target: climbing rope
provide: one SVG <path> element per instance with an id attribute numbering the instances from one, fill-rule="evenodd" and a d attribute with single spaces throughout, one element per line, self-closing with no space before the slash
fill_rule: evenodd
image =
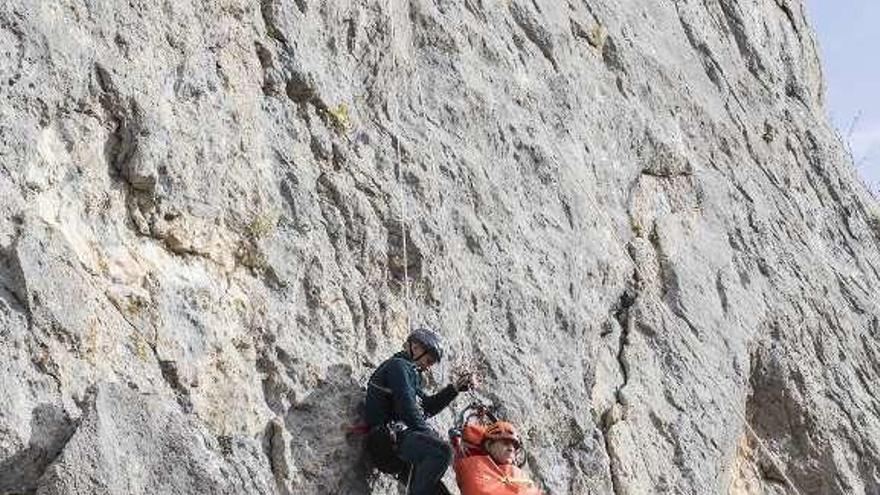
<path id="1" fill-rule="evenodd" d="M 435 154 L 435 147 L 430 135 L 422 80 L 417 65 L 417 53 L 415 36 L 411 36 L 411 43 L 412 51 L 415 57 L 413 64 L 415 66 L 414 75 L 418 98 L 420 115 L 431 172 L 430 177 L 432 186 L 436 193 L 436 200 L 439 205 L 439 213 L 438 224 L 446 233 L 445 238 L 450 241 L 455 237 L 448 234 L 452 225 L 448 202 L 442 193 L 439 166 Z M 453 291 L 449 300 L 453 303 L 449 310 L 452 315 L 452 323 L 451 328 L 454 333 L 454 339 L 459 345 L 463 345 L 467 336 L 463 319 L 463 313 L 467 307 L 464 303 L 459 305 L 454 304 L 457 298 L 455 291 Z M 453 366 L 452 372 L 457 375 L 466 374 L 481 375 L 480 371 L 470 363 L 466 364 L 461 360 Z M 442 270 L 438 275 L 438 285 L 446 290 L 452 286 L 447 283 L 447 278 Z M 472 400 L 478 400 L 475 390 L 471 388 L 467 391 Z M 450 261 L 448 268 L 451 272 L 455 265 Z M 446 253 L 447 259 L 451 259 L 450 253 Z"/>
<path id="2" fill-rule="evenodd" d="M 433 188 L 436 192 L 436 201 L 440 205 L 439 212 L 438 224 L 445 227 L 450 224 L 449 219 L 448 204 L 443 198 L 440 186 L 439 169 L 435 155 L 434 144 L 430 136 L 422 81 L 417 65 L 417 50 L 415 42 L 415 36 L 411 36 L 410 46 L 413 56 L 409 61 L 414 77 L 414 81 L 419 104 L 419 115 L 425 137 L 425 147 L 427 151 L 427 158 L 431 172 L 430 177 Z M 397 164 L 396 185 L 401 211 L 399 222 L 404 265 L 404 284 L 407 324 L 411 316 L 412 306 L 409 275 L 408 270 L 408 242 L 406 228 L 408 208 L 402 179 L 403 169 L 403 162 L 400 150 L 400 142 L 403 135 L 402 130 L 398 128 L 395 142 L 396 160 Z M 453 340 L 459 343 L 464 342 L 464 331 L 459 311 L 453 308 L 453 320 L 452 329 L 455 334 Z M 396 38 L 394 0 L 388 0 L 387 5 L 391 22 L 391 54 L 392 60 L 398 60 L 393 43 Z M 399 91 L 393 90 L 394 98 L 390 113 L 393 121 L 399 122 Z M 438 286 L 448 288 L 442 269 L 438 275 Z M 441 374 L 446 370 L 442 369 L 446 364 L 441 362 Z"/>
<path id="3" fill-rule="evenodd" d="M 400 134 L 398 131 L 398 136 L 396 140 L 397 180 L 397 185 L 399 194 L 401 214 L 400 215 L 399 223 L 403 255 L 404 290 L 405 298 L 405 307 L 408 319 L 411 308 L 411 301 L 409 277 L 408 269 L 409 265 L 408 260 L 408 247 L 406 227 L 407 221 L 407 206 L 405 192 L 402 186 L 401 177 L 402 163 L 400 151 Z"/>
<path id="4" fill-rule="evenodd" d="M 777 457 L 773 455 L 769 448 L 765 444 L 752 427 L 747 420 L 745 416 L 741 411 L 737 410 L 738 415 L 748 431 L 756 441 L 761 449 L 763 449 L 765 453 L 770 459 L 785 481 L 790 489 L 797 495 L 800 495 L 800 492 L 792 481 L 788 476 Z"/>
<path id="5" fill-rule="evenodd" d="M 422 128 L 426 136 L 426 145 L 428 152 L 428 159 L 430 164 L 432 185 L 437 195 L 436 200 L 439 205 L 439 216 L 438 223 L 444 228 L 449 225 L 448 203 L 443 199 L 440 186 L 439 169 L 435 157 L 433 143 L 428 134 L 428 123 L 421 79 L 417 68 L 415 71 L 415 80 L 420 109 L 420 115 L 422 122 Z M 455 333 L 455 342 L 461 344 L 464 340 L 465 333 L 462 325 L 461 318 L 460 309 L 452 308 L 453 322 L 452 328 Z M 438 276 L 438 284 L 445 289 L 449 288 L 446 278 L 441 270 Z M 457 373 L 462 370 L 453 369 L 453 372 Z M 452 236 L 446 235 L 446 239 L 452 239 Z M 415 53 L 415 48 L 413 39 L 413 52 Z M 450 263 L 450 269 L 453 267 Z M 472 390 L 468 391 L 473 394 Z"/>
<path id="6" fill-rule="evenodd" d="M 411 300 L 408 267 L 408 247 L 406 227 L 407 219 L 407 208 L 406 197 L 401 177 L 403 166 L 400 149 L 400 143 L 402 136 L 401 128 L 397 127 L 394 137 L 396 161 L 396 187 L 398 194 L 400 209 L 400 214 L 398 221 L 401 239 L 403 266 L 404 311 L 405 325 L 406 330 L 411 330 Z M 389 13 L 390 27 L 390 54 L 392 62 L 392 70 L 397 66 L 397 59 L 394 44 L 396 37 L 394 10 L 394 0 L 387 0 L 387 9 Z M 389 117 L 392 123 L 399 123 L 399 93 L 396 89 L 395 78 L 392 77 L 392 89 L 389 101 Z"/>

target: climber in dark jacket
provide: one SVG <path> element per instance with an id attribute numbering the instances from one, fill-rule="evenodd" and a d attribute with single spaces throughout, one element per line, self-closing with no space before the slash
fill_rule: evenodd
<path id="1" fill-rule="evenodd" d="M 371 429 L 367 439 L 367 450 L 375 465 L 382 471 L 398 475 L 400 480 L 409 484 L 409 495 L 443 495 L 449 493 L 440 481 L 452 460 L 451 446 L 427 425 L 426 419 L 439 413 L 455 399 L 459 392 L 467 390 L 476 385 L 475 378 L 469 374 L 459 377 L 454 384 L 450 384 L 434 395 L 428 395 L 423 391 L 420 373 L 428 369 L 443 358 L 443 350 L 439 336 L 431 330 L 421 328 L 412 332 L 404 344 L 404 349 L 381 364 L 371 377 L 368 386 L 365 408 L 366 421 Z"/>

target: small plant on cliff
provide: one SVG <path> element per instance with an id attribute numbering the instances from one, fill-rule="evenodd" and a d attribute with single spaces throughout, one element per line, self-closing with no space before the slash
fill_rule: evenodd
<path id="1" fill-rule="evenodd" d="M 596 23 L 589 32 L 587 38 L 588 43 L 598 51 L 602 53 L 608 34 L 607 28 L 601 23 Z"/>
<path id="2" fill-rule="evenodd" d="M 278 28 L 274 23 L 267 23 L 266 28 L 268 36 L 273 39 L 283 43 L 287 41 L 284 36 Z"/>
<path id="3" fill-rule="evenodd" d="M 351 121 L 348 109 L 346 104 L 342 103 L 335 107 L 327 109 L 327 115 L 336 131 L 342 134 L 347 132 L 351 127 Z"/>
<path id="4" fill-rule="evenodd" d="M 275 230 L 280 216 L 274 211 L 268 211 L 257 214 L 246 226 L 245 231 L 249 238 L 255 240 L 265 237 Z"/>

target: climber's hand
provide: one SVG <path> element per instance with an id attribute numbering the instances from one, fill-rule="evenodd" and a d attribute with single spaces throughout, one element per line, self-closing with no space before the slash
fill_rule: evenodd
<path id="1" fill-rule="evenodd" d="M 462 392 L 468 391 L 476 388 L 479 384 L 477 377 L 473 373 L 464 373 L 458 376 L 455 381 L 455 387 L 457 391 Z"/>

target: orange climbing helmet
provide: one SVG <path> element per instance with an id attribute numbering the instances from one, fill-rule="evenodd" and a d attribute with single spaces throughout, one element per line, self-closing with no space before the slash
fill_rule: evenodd
<path id="1" fill-rule="evenodd" d="M 521 445 L 520 437 L 514 425 L 506 421 L 496 421 L 496 422 L 488 426 L 485 432 L 483 439 L 484 443 L 493 440 L 506 440 L 513 441 L 518 449 Z"/>

